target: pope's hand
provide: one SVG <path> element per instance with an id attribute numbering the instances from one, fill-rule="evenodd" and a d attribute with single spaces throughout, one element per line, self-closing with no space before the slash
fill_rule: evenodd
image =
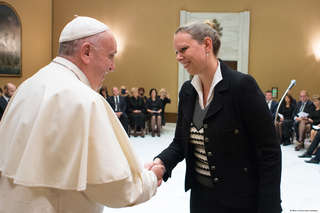
<path id="1" fill-rule="evenodd" d="M 155 172 L 153 173 L 157 176 L 158 184 L 158 188 L 161 185 L 163 176 L 165 171 L 165 169 L 163 165 L 154 165 L 151 170 L 151 171 Z"/>
<path id="2" fill-rule="evenodd" d="M 158 186 L 160 186 L 161 185 L 163 176 L 166 170 L 164 165 L 162 161 L 158 158 L 157 158 L 152 162 L 146 163 L 144 167 L 149 170 L 153 171 L 156 176 L 157 176 L 158 182 Z"/>

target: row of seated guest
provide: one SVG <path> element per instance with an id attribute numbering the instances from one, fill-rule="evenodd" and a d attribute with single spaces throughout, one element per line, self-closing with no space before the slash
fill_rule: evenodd
<path id="1" fill-rule="evenodd" d="M 291 144 L 291 140 L 293 132 L 292 129 L 293 126 L 294 130 L 298 144 L 295 148 L 297 151 L 304 148 L 304 143 L 306 135 L 311 130 L 311 134 L 310 139 L 312 140 L 315 134 L 316 134 L 315 130 L 312 130 L 311 126 L 315 125 L 319 125 L 320 121 L 320 100 L 318 95 L 313 96 L 312 101 L 309 100 L 308 94 L 306 90 L 302 90 L 299 94 L 299 99 L 300 99 L 298 103 L 288 94 L 279 108 L 279 114 L 282 114 L 278 118 L 275 124 L 277 133 L 278 133 L 280 141 L 285 145 Z M 270 98 L 271 96 L 271 91 L 266 91 L 266 100 L 269 106 L 270 112 L 274 117 L 277 108 L 277 104 L 274 100 L 271 104 Z M 269 98 L 267 97 L 269 92 Z"/>
<path id="2" fill-rule="evenodd" d="M 161 88 L 161 92 L 159 97 L 155 88 L 151 89 L 149 93 L 150 98 L 144 97 L 144 88 L 131 88 L 131 97 L 124 86 L 121 86 L 121 90 L 120 92 L 116 86 L 112 90 L 113 95 L 107 98 L 108 102 L 116 113 L 125 129 L 130 136 L 129 131 L 128 125 L 134 131 L 133 135 L 137 137 L 137 133 L 140 133 L 140 136 L 144 137 L 146 130 L 145 128 L 146 120 L 149 121 L 151 130 L 153 136 L 157 135 L 160 136 L 161 124 L 165 125 L 164 112 L 166 104 L 170 103 L 171 101 L 165 89 Z M 100 94 L 107 97 L 106 88 L 104 92 L 103 89 Z M 155 111 L 159 112 L 156 116 Z M 119 104 L 121 106 L 116 106 Z"/>

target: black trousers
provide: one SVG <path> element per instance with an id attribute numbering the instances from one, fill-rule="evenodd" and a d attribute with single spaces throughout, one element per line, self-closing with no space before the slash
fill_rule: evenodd
<path id="1" fill-rule="evenodd" d="M 127 134 L 129 134 L 129 120 L 126 114 L 122 114 L 119 119 Z"/>
<path id="2" fill-rule="evenodd" d="M 311 145 L 308 147 L 307 154 L 311 155 L 313 152 L 318 146 L 320 142 L 320 131 L 317 131 L 317 133 L 314 138 L 312 142 L 311 141 Z"/>
<path id="3" fill-rule="evenodd" d="M 224 205 L 220 200 L 219 202 L 219 195 L 216 194 L 213 189 L 208 188 L 199 184 L 195 184 L 197 185 L 191 189 L 190 205 L 190 213 L 257 213 L 257 209 L 256 207 L 248 208 L 242 208 L 232 207 Z"/>
<path id="4" fill-rule="evenodd" d="M 284 120 L 282 123 L 282 127 L 281 125 L 282 131 L 282 136 L 281 141 L 286 145 L 290 144 L 291 143 L 290 138 L 291 140 L 292 132 L 293 120 Z"/>

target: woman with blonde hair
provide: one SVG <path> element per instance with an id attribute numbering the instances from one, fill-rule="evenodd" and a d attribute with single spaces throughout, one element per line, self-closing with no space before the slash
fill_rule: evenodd
<path id="1" fill-rule="evenodd" d="M 312 142 L 317 132 L 320 128 L 320 96 L 318 95 L 313 95 L 311 100 L 315 106 L 315 111 L 310 112 L 310 113 L 307 120 L 309 125 L 308 125 L 307 129 L 310 130 L 311 130 L 310 135 L 310 139 Z"/>
<path id="2" fill-rule="evenodd" d="M 171 100 L 168 93 L 167 92 L 165 88 L 161 88 L 159 91 L 162 111 L 161 112 L 162 122 L 162 126 L 164 126 L 166 122 L 165 119 L 165 108 L 166 104 L 170 104 L 171 102 Z"/>
<path id="3" fill-rule="evenodd" d="M 199 22 L 195 22 L 178 28 L 174 35 L 174 47 L 176 51 L 176 60 L 184 66 L 193 79 L 184 83 L 179 94 L 178 119 L 176 124 L 175 135 L 171 144 L 155 158 L 153 162 L 148 165 L 150 169 L 154 166 L 164 165 L 165 169 L 163 180 L 167 181 L 177 163 L 185 159 L 186 169 L 185 190 L 191 189 L 190 208 L 190 213 L 241 213 L 281 213 L 280 189 L 281 171 L 281 151 L 279 143 L 276 137 L 273 121 L 264 97 L 255 80 L 249 75 L 234 71 L 217 58 L 221 43 L 220 38 L 212 23 L 208 24 Z"/>

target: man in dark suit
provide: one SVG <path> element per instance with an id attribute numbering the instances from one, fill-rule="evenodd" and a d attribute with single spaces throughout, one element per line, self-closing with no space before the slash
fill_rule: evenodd
<path id="1" fill-rule="evenodd" d="M 16 86 L 15 85 L 11 83 L 7 83 L 4 87 L 4 93 L 0 98 L 0 119 L 1 121 L 4 112 L 10 99 L 14 93 L 16 89 Z"/>
<path id="2" fill-rule="evenodd" d="M 295 148 L 296 152 L 305 147 L 304 146 L 305 132 L 307 122 L 307 117 L 303 116 L 302 115 L 298 113 L 304 112 L 310 114 L 310 112 L 314 111 L 315 109 L 315 105 L 309 99 L 309 98 L 308 94 L 306 90 L 301 90 L 299 96 L 300 101 L 297 104 L 293 114 L 294 126 L 296 137 L 298 144 Z"/>
<path id="3" fill-rule="evenodd" d="M 272 115 L 273 119 L 275 118 L 275 114 L 278 106 L 278 102 L 273 100 L 272 97 L 272 92 L 269 90 L 265 92 L 265 98 L 269 109 Z"/>
<path id="4" fill-rule="evenodd" d="M 119 95 L 119 91 L 117 87 L 113 87 L 112 90 L 113 96 L 110 96 L 108 99 L 109 104 L 110 104 L 121 123 L 128 135 L 129 128 L 128 123 L 129 125 L 128 118 L 128 117 L 126 113 L 127 107 L 127 103 L 125 97 Z"/>

